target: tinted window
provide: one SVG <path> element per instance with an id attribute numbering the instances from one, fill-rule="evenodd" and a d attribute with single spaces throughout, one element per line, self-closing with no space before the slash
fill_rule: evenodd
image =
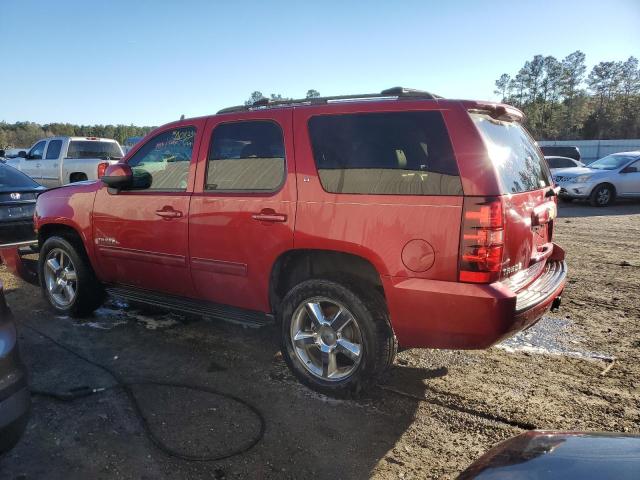
<path id="1" fill-rule="evenodd" d="M 58 159 L 60 153 L 62 142 L 61 140 L 50 140 L 47 148 L 46 159 Z"/>
<path id="2" fill-rule="evenodd" d="M 319 116 L 309 119 L 309 129 L 315 161 L 322 186 L 326 191 L 334 193 L 422 195 L 462 195 L 462 189 L 456 162 L 442 116 L 439 112 L 390 112 L 378 113 Z"/>
<path id="3" fill-rule="evenodd" d="M 40 141 L 42 142 L 38 142 L 30 151 L 29 154 L 29 158 L 32 159 L 42 159 L 43 156 L 46 143 L 45 141 Z"/>
<path id="4" fill-rule="evenodd" d="M 21 172 L 11 167 L 0 164 L 0 189 L 5 190 L 10 190 L 14 188 L 26 187 L 30 188 L 40 185 L 34 181 L 29 177 Z"/>
<path id="5" fill-rule="evenodd" d="M 498 175 L 503 193 L 516 193 L 540 189 L 552 185 L 543 158 L 533 140 L 522 126 L 516 122 L 504 122 L 496 120 L 487 115 L 481 114 L 473 114 L 471 115 L 483 138 L 490 158 Z"/>
<path id="6" fill-rule="evenodd" d="M 192 153 L 196 131 L 194 127 L 185 127 L 164 132 L 152 138 L 139 149 L 127 163 L 131 166 L 135 176 L 149 178 L 151 184 L 150 189 L 158 190 L 181 191 L 186 190 Z"/>
<path id="7" fill-rule="evenodd" d="M 209 151 L 205 190 L 214 190 L 274 191 L 283 183 L 285 172 L 285 153 L 282 130 L 277 124 L 269 121 L 245 121 L 218 125 L 213 132 Z"/>
<path id="8" fill-rule="evenodd" d="M 118 159 L 122 158 L 122 153 L 118 144 L 114 142 L 92 141 L 71 141 L 67 153 L 67 158 L 73 158 L 77 159 L 88 158 L 111 159 Z"/>
<path id="9" fill-rule="evenodd" d="M 563 158 L 553 157 L 551 157 L 547 159 L 550 168 L 566 168 L 575 167 L 576 165 L 572 160 Z"/>

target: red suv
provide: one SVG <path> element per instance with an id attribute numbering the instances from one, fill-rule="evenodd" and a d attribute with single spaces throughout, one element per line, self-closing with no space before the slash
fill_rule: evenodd
<path id="1" fill-rule="evenodd" d="M 57 312 L 76 316 L 88 315 L 103 302 L 105 291 L 126 298 L 245 324 L 260 325 L 276 319 L 281 328 L 282 352 L 292 371 L 304 384 L 324 393 L 340 396 L 353 394 L 374 381 L 392 362 L 398 346 L 481 350 L 534 323 L 549 309 L 558 305 L 566 275 L 563 250 L 552 243 L 557 194 L 539 148 L 521 125 L 523 113 L 509 106 L 492 103 L 443 99 L 425 92 L 395 88 L 380 94 L 269 102 L 225 109 L 212 116 L 183 120 L 158 128 L 137 145 L 120 164 L 110 166 L 101 181 L 84 182 L 46 192 L 38 197 L 35 219 L 40 247 L 39 274 L 45 297 Z"/>

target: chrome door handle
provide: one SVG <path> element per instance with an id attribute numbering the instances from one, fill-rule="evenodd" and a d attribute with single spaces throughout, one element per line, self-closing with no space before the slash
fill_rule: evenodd
<path id="1" fill-rule="evenodd" d="M 265 209 L 259 213 L 251 215 L 254 220 L 266 222 L 287 222 L 287 215 L 278 213 L 271 209 Z"/>
<path id="2" fill-rule="evenodd" d="M 165 206 L 165 208 L 158 210 L 155 211 L 155 214 L 161 217 L 168 219 L 175 218 L 179 218 L 183 216 L 182 212 L 175 210 L 171 208 L 166 208 Z"/>

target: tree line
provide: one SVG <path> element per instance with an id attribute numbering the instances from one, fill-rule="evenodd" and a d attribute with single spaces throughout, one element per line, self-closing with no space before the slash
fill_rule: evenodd
<path id="1" fill-rule="evenodd" d="M 503 74 L 495 81 L 495 94 L 501 97 L 502 101 L 520 108 L 527 115 L 527 126 L 536 140 L 561 139 L 609 139 L 640 138 L 640 72 L 638 59 L 632 56 L 625 61 L 603 61 L 594 66 L 588 74 L 583 51 L 576 51 L 559 60 L 552 56 L 534 55 L 515 75 Z"/>
<path id="2" fill-rule="evenodd" d="M 121 145 L 126 138 L 134 136 L 143 136 L 156 127 L 140 127 L 132 125 L 76 125 L 68 123 L 53 123 L 42 125 L 31 122 L 18 122 L 11 124 L 4 122 L 0 122 L 0 149 L 13 148 L 28 148 L 38 140 L 44 138 L 54 136 L 91 136 L 116 139 Z"/>
<path id="3" fill-rule="evenodd" d="M 141 127 L 132 125 L 77 125 L 69 123 L 51 123 L 42 125 L 32 122 L 17 122 L 12 124 L 0 121 L 0 149 L 15 148 L 28 148 L 40 139 L 53 136 L 91 136 L 116 139 L 122 145 L 126 138 L 145 135 L 156 127 L 146 126 Z M 244 105 L 249 105 L 258 100 L 266 98 L 260 91 L 254 91 Z M 306 98 L 313 98 L 321 96 L 318 91 L 311 89 L 307 91 Z M 280 94 L 271 94 L 269 98 L 273 100 L 290 100 Z"/>
<path id="4" fill-rule="evenodd" d="M 271 101 L 279 101 L 292 100 L 292 97 L 285 97 L 280 94 L 272 94 L 268 97 L 264 95 L 259 91 L 255 91 L 250 95 L 249 99 L 244 102 L 244 106 L 250 106 L 257 101 L 265 99 L 269 99 Z M 313 89 L 309 89 L 306 94 L 306 99 L 312 98 L 316 98 L 321 96 L 317 90 Z"/>

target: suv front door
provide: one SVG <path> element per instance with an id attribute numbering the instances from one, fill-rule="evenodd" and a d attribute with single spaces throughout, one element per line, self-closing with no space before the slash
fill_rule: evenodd
<path id="1" fill-rule="evenodd" d="M 173 125 L 159 132 L 137 149 L 127 161 L 137 179 L 147 178 L 148 188 L 115 192 L 104 186 L 97 192 L 93 214 L 93 234 L 101 276 L 105 282 L 135 287 L 182 296 L 194 296 L 188 263 L 188 226 L 189 204 L 194 181 L 198 148 L 205 120 L 194 120 L 179 126 Z"/>
<path id="2" fill-rule="evenodd" d="M 292 111 L 271 110 L 263 117 L 243 114 L 213 117 L 208 120 L 199 157 L 196 183 L 191 203 L 189 227 L 189 246 L 192 278 L 200 298 L 210 301 L 265 312 L 270 311 L 268 292 L 271 270 L 277 258 L 284 252 L 292 248 L 296 205 L 296 184 L 293 158 Z"/>
<path id="3" fill-rule="evenodd" d="M 631 197 L 640 197 L 640 160 L 635 161 L 623 169 L 620 174 L 620 178 L 618 182 L 620 195 Z"/>

